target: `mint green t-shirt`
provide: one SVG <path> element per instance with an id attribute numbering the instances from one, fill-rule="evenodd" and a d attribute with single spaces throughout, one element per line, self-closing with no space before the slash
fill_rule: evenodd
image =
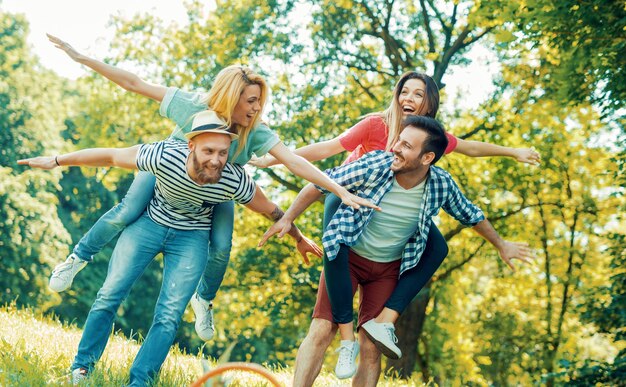
<path id="1" fill-rule="evenodd" d="M 394 177 L 392 189 L 384 195 L 379 204 L 383 211 L 375 211 L 355 245 L 350 248 L 359 255 L 372 261 L 385 263 L 400 260 L 409 238 L 415 234 L 420 218 L 423 213 L 423 197 L 426 180 L 411 189 L 406 190 L 398 184 Z"/>
<path id="2" fill-rule="evenodd" d="M 161 116 L 171 119 L 177 124 L 170 137 L 179 140 L 187 142 L 184 134 L 190 132 L 194 114 L 207 109 L 207 104 L 201 102 L 203 94 L 195 92 L 187 92 L 174 87 L 169 87 L 160 105 L 159 112 Z M 232 157 L 235 155 L 238 145 L 238 140 L 233 140 L 229 152 L 228 162 L 243 165 L 247 163 L 253 155 L 260 157 L 266 154 L 276 145 L 281 141 L 278 135 L 265 124 L 259 123 L 250 133 L 248 137 L 247 142 L 242 151 L 233 161 Z"/>

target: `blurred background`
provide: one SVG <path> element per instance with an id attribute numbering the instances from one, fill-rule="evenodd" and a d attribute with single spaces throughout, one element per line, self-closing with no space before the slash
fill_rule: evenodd
<path id="1" fill-rule="evenodd" d="M 447 384 L 621 384 L 626 377 L 625 183 L 626 127 L 626 10 L 622 1 L 534 0 L 515 2 L 496 0 L 259 1 L 245 0 L 206 2 L 109 1 L 105 2 L 3 0 L 0 6 L 0 300 L 82 325 L 105 275 L 113 243 L 78 275 L 70 291 L 59 295 L 47 290 L 48 276 L 98 217 L 122 199 L 134 175 L 119 169 L 64 168 L 48 172 L 17 167 L 16 159 L 40 155 L 51 155 L 89 147 L 120 147 L 165 139 L 175 125 L 159 116 L 157 104 L 127 92 L 77 64 L 47 41 L 46 32 L 63 38 L 81 52 L 132 71 L 149 81 L 190 90 L 208 90 L 220 69 L 231 64 L 247 64 L 265 76 L 273 92 L 263 117 L 291 148 L 335 137 L 356 123 L 365 114 L 387 108 L 396 79 L 408 69 L 428 73 L 441 86 L 442 100 L 438 119 L 457 137 L 515 147 L 535 147 L 542 156 L 541 166 L 531 166 L 506 158 L 476 159 L 452 153 L 439 162 L 483 210 L 504 238 L 527 242 L 536 250 L 537 262 L 514 273 L 501 263 L 495 250 L 443 213 L 437 221 L 450 247 L 449 257 L 402 317 L 397 331 L 405 357 L 385 364 L 401 376 L 418 375 L 421 380 Z M 192 312 L 187 312 L 176 341 L 189 352 L 219 357 L 232 342 L 236 342 L 231 359 L 290 366 L 309 325 L 322 263 L 303 266 L 290 241 L 275 240 L 262 250 L 254 247 L 270 222 L 238 207 L 232 261 L 215 303 L 218 337 L 204 347 L 194 333 Z M 161 280 L 161 258 L 150 267 L 120 310 L 116 328 L 128 335 L 144 334 L 150 323 Z M 304 184 L 282 167 L 262 170 L 247 167 L 273 199 L 287 207 Z M 322 205 L 316 203 L 297 223 L 305 233 L 320 241 Z M 346 154 L 316 163 L 322 169 L 340 164 Z"/>

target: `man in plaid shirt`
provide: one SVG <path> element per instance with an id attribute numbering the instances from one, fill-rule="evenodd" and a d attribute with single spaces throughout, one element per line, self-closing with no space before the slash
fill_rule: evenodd
<path id="1" fill-rule="evenodd" d="M 407 272 L 416 267 L 424 251 L 432 220 L 441 208 L 463 224 L 470 226 L 497 248 L 502 259 L 512 268 L 511 259 L 518 259 L 526 263 L 532 256 L 526 245 L 502 240 L 481 211 L 465 197 L 449 174 L 441 168 L 432 166 L 443 154 L 447 141 L 443 128 L 435 119 L 418 116 L 408 116 L 404 123 L 404 129 L 391 152 L 374 151 L 349 164 L 328 170 L 327 174 L 341 185 L 380 206 L 383 212 L 376 212 L 370 208 L 353 209 L 342 205 L 331 219 L 323 235 L 325 279 L 321 281 L 310 331 L 298 350 L 294 378 L 294 386 L 311 386 L 322 366 L 324 353 L 336 333 L 338 323 L 343 338 L 336 370 L 338 376 L 349 377 L 356 373 L 352 384 L 360 386 L 376 385 L 380 372 L 380 350 L 389 357 L 398 358 L 401 354 L 395 343 L 393 323 L 378 323 L 373 320 L 381 311 L 397 284 L 399 290 Z M 292 221 L 322 195 L 322 189 L 309 183 L 300 193 L 283 218 L 266 232 L 260 244 L 276 233 L 281 236 L 288 232 Z M 362 356 L 357 370 L 354 363 L 359 351 L 359 343 L 345 339 L 344 329 L 352 330 L 352 301 L 349 295 L 355 292 L 357 283 L 361 287 L 359 315 L 359 337 L 362 347 Z M 402 306 L 393 309 L 402 311 L 420 289 L 413 289 L 401 301 Z M 385 308 L 394 322 L 400 313 Z"/>

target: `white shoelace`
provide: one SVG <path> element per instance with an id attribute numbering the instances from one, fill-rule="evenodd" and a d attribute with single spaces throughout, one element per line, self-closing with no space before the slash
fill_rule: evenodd
<path id="1" fill-rule="evenodd" d="M 351 349 L 349 346 L 342 345 L 334 352 L 339 352 L 338 362 L 340 366 L 344 367 L 343 366 L 351 364 L 352 353 L 354 348 L 354 344 Z"/>
<path id="2" fill-rule="evenodd" d="M 57 276 L 62 273 L 64 274 L 72 270 L 74 265 L 76 264 L 80 264 L 81 263 L 76 263 L 76 258 L 72 258 L 69 262 L 67 260 L 59 265 L 53 269 L 53 275 L 57 275 Z"/>
<path id="3" fill-rule="evenodd" d="M 385 327 L 389 336 L 393 343 L 397 343 L 398 341 L 398 340 L 395 334 L 395 328 L 392 326 L 387 326 Z"/>

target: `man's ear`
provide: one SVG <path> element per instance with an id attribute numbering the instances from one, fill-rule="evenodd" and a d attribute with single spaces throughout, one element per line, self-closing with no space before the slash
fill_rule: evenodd
<path id="1" fill-rule="evenodd" d="M 424 154 L 423 154 L 420 161 L 423 165 L 431 165 L 433 161 L 435 158 L 435 153 L 433 152 L 428 152 Z"/>
<path id="2" fill-rule="evenodd" d="M 191 140 L 188 141 L 188 146 L 189 150 L 193 152 L 194 151 L 195 143 Z"/>

